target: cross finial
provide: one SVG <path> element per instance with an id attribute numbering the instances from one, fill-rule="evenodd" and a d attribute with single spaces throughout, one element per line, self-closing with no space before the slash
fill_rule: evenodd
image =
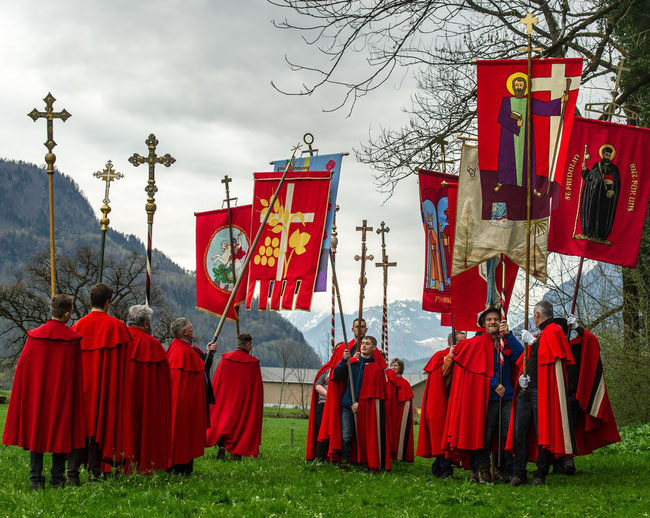
<path id="1" fill-rule="evenodd" d="M 57 143 L 53 139 L 53 120 L 57 118 L 62 120 L 64 122 L 72 115 L 64 109 L 59 112 L 54 112 L 53 105 L 56 100 L 56 98 L 49 92 L 43 100 L 46 105 L 45 111 L 43 113 L 35 108 L 27 115 L 36 122 L 40 118 L 45 118 L 47 121 L 47 141 L 44 143 L 50 154 Z M 50 164 L 46 156 L 46 161 L 49 166 L 54 164 Z M 48 172 L 50 172 L 50 167 L 48 167 Z"/>
<path id="2" fill-rule="evenodd" d="M 381 235 L 382 237 L 382 242 L 384 242 L 384 234 L 390 231 L 390 228 L 386 226 L 384 221 L 382 221 L 380 226 L 381 227 L 376 230 L 377 234 Z"/>
<path id="3" fill-rule="evenodd" d="M 229 183 L 233 181 L 232 180 L 228 175 L 225 175 L 223 179 L 222 178 L 221 183 L 225 184 L 225 187 L 227 191 L 229 188 Z"/>
<path id="4" fill-rule="evenodd" d="M 103 202 L 104 204 L 108 204 L 110 201 L 109 196 L 110 182 L 123 178 L 125 176 L 123 174 L 114 170 L 113 165 L 111 160 L 107 160 L 106 167 L 103 171 L 96 171 L 93 176 L 105 182 L 105 196 Z"/>
<path id="5" fill-rule="evenodd" d="M 528 12 L 530 13 L 527 13 L 526 17 L 520 19 L 520 23 L 524 25 L 526 25 L 526 29 L 528 36 L 532 35 L 533 29 L 533 25 L 539 23 L 539 19 L 537 17 L 533 17 L 532 13 Z"/>

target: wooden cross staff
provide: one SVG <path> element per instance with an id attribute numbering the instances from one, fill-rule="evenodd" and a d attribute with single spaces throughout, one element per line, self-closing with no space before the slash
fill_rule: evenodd
<path id="1" fill-rule="evenodd" d="M 363 308 L 364 292 L 367 281 L 365 273 L 365 266 L 366 260 L 373 261 L 375 256 L 371 255 L 367 255 L 366 240 L 366 236 L 367 232 L 372 232 L 373 228 L 367 226 L 367 220 L 363 220 L 361 227 L 356 227 L 356 230 L 362 232 L 361 245 L 361 255 L 355 255 L 355 260 L 360 262 L 360 274 L 359 283 L 360 287 L 358 315 L 357 320 L 359 327 L 363 316 Z M 357 343 L 357 351 L 360 347 L 360 343 Z"/>
<path id="2" fill-rule="evenodd" d="M 176 160 L 169 153 L 162 156 L 156 155 L 156 148 L 159 142 L 153 133 L 144 142 L 148 148 L 148 155 L 144 156 L 134 153 L 128 160 L 133 166 L 137 167 L 141 164 L 147 163 L 149 168 L 149 179 L 144 191 L 148 194 L 147 202 L 145 207 L 147 215 L 148 230 L 147 249 L 146 296 L 146 305 L 150 306 L 151 290 L 151 273 L 152 251 L 152 229 L 155 211 L 156 211 L 155 198 L 155 194 L 158 190 L 155 184 L 155 166 L 157 163 L 169 168 Z"/>
<path id="3" fill-rule="evenodd" d="M 115 171 L 111 160 L 107 160 L 106 167 L 103 171 L 97 171 L 92 175 L 105 182 L 105 193 L 103 201 L 103 205 L 100 210 L 104 216 L 100 220 L 100 225 L 102 236 L 100 254 L 99 282 L 102 282 L 103 278 L 103 273 L 104 257 L 106 233 L 110 221 L 107 215 L 111 212 L 109 195 L 110 185 L 112 181 L 121 179 L 125 176 L 121 173 Z"/>
<path id="4" fill-rule="evenodd" d="M 48 150 L 45 156 L 45 161 L 47 165 L 49 202 L 50 252 L 51 294 L 53 298 L 56 293 L 55 243 L 54 240 L 54 210 L 53 185 L 54 165 L 56 157 L 52 150 L 57 145 L 53 138 L 53 123 L 54 119 L 60 119 L 64 122 L 72 115 L 64 109 L 59 112 L 54 112 L 53 108 L 53 104 L 56 100 L 50 92 L 44 99 L 46 107 L 44 112 L 39 111 L 35 108 L 27 115 L 35 121 L 44 117 L 47 121 L 47 140 L 44 144 Z"/>
<path id="5" fill-rule="evenodd" d="M 381 349 L 388 356 L 388 344 L 387 321 L 387 295 L 388 273 L 388 268 L 397 266 L 397 262 L 389 262 L 386 251 L 385 234 L 391 230 L 389 229 L 382 220 L 380 227 L 375 231 L 381 236 L 382 246 L 382 262 L 378 263 L 374 266 L 383 268 L 383 300 Z"/>

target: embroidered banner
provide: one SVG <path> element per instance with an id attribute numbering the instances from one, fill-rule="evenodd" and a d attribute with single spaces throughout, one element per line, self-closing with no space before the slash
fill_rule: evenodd
<path id="1" fill-rule="evenodd" d="M 549 244 L 549 250 L 563 254 L 578 256 L 633 268 L 637 265 L 641 237 L 645 221 L 650 191 L 650 168 L 648 163 L 648 150 L 650 146 L 650 129 L 581 118 L 576 118 L 564 167 L 564 176 L 557 210 L 552 211 Z"/>
<path id="2" fill-rule="evenodd" d="M 330 242 L 337 197 L 337 194 L 343 155 L 342 153 L 324 155 L 310 156 L 295 158 L 292 167 L 292 171 L 329 171 L 331 174 L 328 209 L 319 265 L 319 269 L 316 280 L 315 292 L 327 291 L 328 280 L 327 275 L 329 260 Z M 273 161 L 275 171 L 284 171 L 286 166 L 287 160 Z"/>
<path id="3" fill-rule="evenodd" d="M 327 171 L 295 171 L 288 174 L 277 199 L 273 206 L 269 206 L 270 200 L 279 183 L 282 172 L 255 173 L 254 197 L 251 234 L 256 234 L 266 211 L 271 212 L 249 266 L 248 289 L 245 306 L 250 309 L 257 283 L 260 285 L 259 310 L 267 310 L 270 297 L 270 309 L 301 309 L 309 312 L 320 259 L 326 218 L 331 173 Z"/>
<path id="4" fill-rule="evenodd" d="M 425 235 L 425 264 L 422 309 L 431 312 L 449 313 L 451 309 L 451 265 L 457 179 L 454 175 L 419 169 L 418 176 L 420 192 L 420 202 L 421 214 Z"/>
<path id="5" fill-rule="evenodd" d="M 239 277 L 249 248 L 252 205 L 232 207 L 231 214 L 233 233 L 233 246 L 234 258 L 231 252 L 227 209 L 195 213 L 196 219 L 196 299 L 197 308 L 221 316 L 234 287 L 235 279 Z M 244 279 L 240 285 L 233 305 L 227 315 L 227 319 L 236 320 L 238 307 L 245 298 L 247 284 Z"/>

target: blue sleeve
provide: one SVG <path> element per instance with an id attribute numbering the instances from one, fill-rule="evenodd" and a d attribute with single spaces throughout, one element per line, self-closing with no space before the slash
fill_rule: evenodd
<path id="1" fill-rule="evenodd" d="M 523 352 L 524 349 L 522 344 L 520 343 L 512 332 L 507 333 L 505 336 L 508 345 L 512 352 L 510 359 L 512 362 L 516 362 Z"/>
<path id="2" fill-rule="evenodd" d="M 495 376 L 494 376 L 490 378 L 490 390 L 492 391 L 499 385 L 498 378 Z"/>
<path id="3" fill-rule="evenodd" d="M 347 368 L 347 363 L 345 359 L 342 359 L 339 363 L 335 368 L 334 372 L 333 379 L 338 380 L 346 380 L 347 378 L 348 373 Z"/>

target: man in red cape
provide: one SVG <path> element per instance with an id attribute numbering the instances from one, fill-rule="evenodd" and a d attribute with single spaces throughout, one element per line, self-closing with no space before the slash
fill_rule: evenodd
<path id="1" fill-rule="evenodd" d="M 344 350 L 341 360 L 334 369 L 332 380 L 344 383 L 346 388 L 339 403 L 341 427 L 341 464 L 345 469 L 352 458 L 358 464 L 366 464 L 372 473 L 382 469 L 391 470 L 391 463 L 389 430 L 385 405 L 387 399 L 385 374 L 386 364 L 381 353 L 376 354 L 376 338 L 364 335 L 359 348 L 360 354 L 351 358 L 349 349 Z M 351 369 L 354 390 L 357 401 L 353 403 L 349 373 Z M 347 368 L 349 359 L 351 368 Z"/>
<path id="2" fill-rule="evenodd" d="M 103 283 L 97 283 L 90 291 L 91 312 L 73 325 L 72 329 L 82 336 L 81 349 L 83 372 L 83 395 L 88 467 L 91 477 L 96 478 L 101 474 L 101 461 L 109 464 L 121 461 L 121 454 L 123 447 L 121 434 L 124 404 L 125 371 L 130 336 L 125 324 L 108 313 L 113 291 L 109 286 Z M 78 483 L 78 468 L 83 458 L 80 452 L 72 455 L 69 467 L 68 477 L 72 484 Z"/>
<path id="3" fill-rule="evenodd" d="M 30 451 L 30 485 L 32 489 L 44 488 L 45 480 L 42 474 L 44 452 L 52 453 L 51 487 L 62 487 L 65 483 L 64 471 L 67 454 L 85 445 L 81 384 L 81 355 L 80 344 L 81 336 L 66 326 L 71 316 L 73 298 L 67 295 L 55 295 L 51 302 L 52 319 L 42 326 L 27 332 L 28 336 L 16 368 L 3 435 L 3 444 L 19 446 Z"/>
<path id="4" fill-rule="evenodd" d="M 620 441 L 620 437 L 609 399 L 604 377 L 598 338 L 584 328 L 578 326 L 575 316 L 571 315 L 568 320 L 569 327 L 577 332 L 577 336 L 569 342 L 575 363 L 569 367 L 567 375 L 569 410 L 571 428 L 574 434 L 577 455 L 587 455 L 599 448 Z M 553 471 L 568 474 L 576 473 L 573 456 L 555 461 Z"/>
<path id="5" fill-rule="evenodd" d="M 206 400 L 205 367 L 202 358 L 194 349 L 191 343 L 193 338 L 193 326 L 187 318 L 179 317 L 173 321 L 171 327 L 174 338 L 167 351 L 167 355 L 171 372 L 171 452 L 169 462 L 169 470 L 174 474 L 190 475 L 193 470 L 193 459 L 204 455 L 205 434 L 209 418 Z M 208 350 L 216 351 L 216 343 L 209 343 Z"/>
<path id="6" fill-rule="evenodd" d="M 259 359 L 250 354 L 254 341 L 250 334 L 240 334 L 237 338 L 237 348 L 232 352 L 223 354 L 212 379 L 212 386 L 215 397 L 215 403 L 211 408 L 211 425 L 206 434 L 206 446 L 218 445 L 220 449 L 219 457 L 223 457 L 225 448 L 234 459 L 242 456 L 258 457 L 261 439 L 263 408 L 263 386 Z"/>
<path id="7" fill-rule="evenodd" d="M 419 434 L 416 455 L 427 458 L 435 457 L 430 473 L 438 478 L 447 478 L 453 476 L 452 460 L 446 458 L 441 446 L 446 416 L 453 369 L 453 350 L 458 342 L 466 338 L 466 334 L 461 331 L 456 331 L 456 343 L 452 342 L 454 337 L 450 332 L 448 339 L 448 347 L 435 353 L 424 368 L 428 375 L 424 390 L 421 411 Z"/>
<path id="8" fill-rule="evenodd" d="M 136 305 L 129 308 L 127 319 L 128 329 L 131 336 L 125 378 L 125 416 L 123 422 L 123 451 L 125 472 L 138 471 L 143 474 L 150 474 L 156 471 L 167 469 L 171 446 L 171 374 L 166 352 L 161 343 L 151 335 L 151 318 L 153 311 L 145 305 Z"/>
<path id="9" fill-rule="evenodd" d="M 388 375 L 391 372 L 396 375 L 398 389 L 396 395 L 395 415 L 391 415 L 390 423 L 391 425 L 391 450 L 393 459 L 403 461 L 410 462 L 414 462 L 413 409 L 412 403 L 414 395 L 410 384 L 403 376 L 405 366 L 403 361 L 398 358 L 391 359 L 390 369 L 386 371 Z"/>
<path id="10" fill-rule="evenodd" d="M 553 319 L 553 305 L 544 299 L 535 305 L 533 319 L 537 328 L 541 330 L 541 334 L 536 338 L 527 329 L 522 332 L 523 342 L 529 346 L 527 354 L 521 356 L 519 361 L 520 371 L 519 381 L 513 404 L 508 437 L 506 448 L 514 451 L 515 458 L 513 476 L 510 485 L 515 486 L 523 485 L 527 478 L 526 466 L 529 460 L 534 460 L 535 451 L 537 468 L 533 475 L 533 485 L 543 485 L 553 457 L 563 457 L 575 454 L 575 446 L 572 439 L 568 411 L 566 383 L 566 367 L 574 364 L 572 353 L 564 331 Z M 523 362 L 526 357 L 527 372 L 523 375 Z"/>

